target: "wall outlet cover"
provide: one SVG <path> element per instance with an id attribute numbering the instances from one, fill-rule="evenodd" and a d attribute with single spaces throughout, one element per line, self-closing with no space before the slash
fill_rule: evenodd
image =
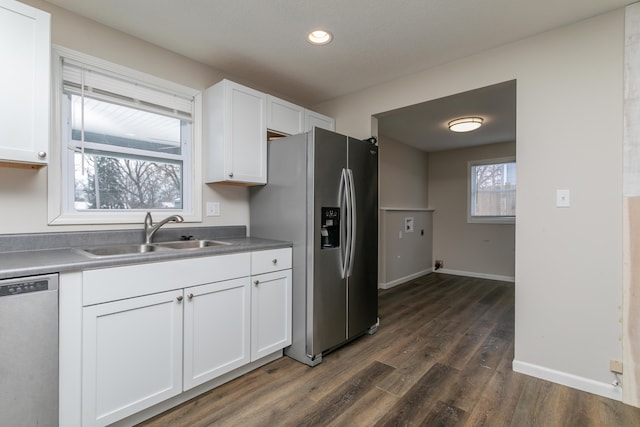
<path id="1" fill-rule="evenodd" d="M 405 224 L 404 231 L 407 232 L 413 232 L 414 230 L 414 218 L 412 217 L 406 217 L 405 220 Z"/>
<path id="2" fill-rule="evenodd" d="M 220 216 L 220 203 L 218 202 L 207 202 L 206 205 L 206 216 Z"/>
<path id="3" fill-rule="evenodd" d="M 558 189 L 556 193 L 556 207 L 570 207 L 570 190 L 568 189 Z"/>

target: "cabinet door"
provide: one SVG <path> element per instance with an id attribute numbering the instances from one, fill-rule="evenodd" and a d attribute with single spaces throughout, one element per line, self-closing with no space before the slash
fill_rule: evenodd
<path id="1" fill-rule="evenodd" d="M 84 425 L 107 425 L 178 394 L 182 391 L 182 290 L 155 294 L 85 307 L 83 311 L 82 368 L 82 417 Z"/>
<path id="2" fill-rule="evenodd" d="M 291 344 L 291 312 L 292 308 L 291 303 L 292 280 L 291 269 L 252 276 L 252 286 L 251 349 L 251 360 L 253 361 L 270 354 Z"/>
<path id="3" fill-rule="evenodd" d="M 230 112 L 227 118 L 229 120 L 230 146 L 228 146 L 226 162 L 228 166 L 226 171 L 230 181 L 235 181 L 249 183 L 266 183 L 266 95 L 258 91 L 233 83 L 229 82 L 228 111 Z"/>
<path id="4" fill-rule="evenodd" d="M 305 110 L 305 131 L 309 131 L 316 127 L 322 128 L 328 130 L 335 131 L 335 120 L 332 118 L 310 110 Z"/>
<path id="5" fill-rule="evenodd" d="M 0 0 L 0 26 L 2 33 L 0 40 L 0 50 L 4 64 L 0 68 L 0 132 L 0 163 L 19 163 L 46 164 L 49 140 L 49 115 L 50 25 L 50 14 L 15 1 Z"/>
<path id="6" fill-rule="evenodd" d="M 243 184 L 266 184 L 267 127 L 266 122 L 266 94 L 227 80 L 223 80 L 205 91 L 204 144 L 205 142 L 206 163 L 205 182 L 225 182 Z"/>
<path id="7" fill-rule="evenodd" d="M 185 289 L 184 317 L 185 321 L 184 340 L 184 390 L 189 389 L 224 374 L 249 362 L 250 358 L 250 294 L 249 277 L 241 278 L 193 287 Z"/>
<path id="8" fill-rule="evenodd" d="M 267 128 L 281 134 L 292 135 L 303 132 L 305 117 L 304 108 L 270 95 L 267 98 Z"/>

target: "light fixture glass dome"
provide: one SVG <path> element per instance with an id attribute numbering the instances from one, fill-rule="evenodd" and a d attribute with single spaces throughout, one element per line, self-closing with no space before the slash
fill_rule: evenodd
<path id="1" fill-rule="evenodd" d="M 448 126 L 451 131 L 458 132 L 467 132 L 475 130 L 482 126 L 483 122 L 483 118 L 479 117 L 464 117 L 453 120 L 448 123 Z"/>
<path id="2" fill-rule="evenodd" d="M 317 45 L 322 45 L 327 44 L 331 42 L 333 37 L 332 34 L 324 30 L 314 30 L 307 35 L 307 40 L 311 43 Z"/>

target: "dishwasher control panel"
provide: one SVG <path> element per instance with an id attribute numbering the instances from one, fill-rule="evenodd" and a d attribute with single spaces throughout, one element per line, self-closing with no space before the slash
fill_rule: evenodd
<path id="1" fill-rule="evenodd" d="M 38 276 L 13 279 L 0 280 L 0 297 L 7 296 L 17 295 L 34 292 L 53 290 L 57 290 L 57 275 L 46 275 L 44 276 Z"/>

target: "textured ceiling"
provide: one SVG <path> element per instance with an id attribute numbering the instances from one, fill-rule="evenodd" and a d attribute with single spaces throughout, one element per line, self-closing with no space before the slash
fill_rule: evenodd
<path id="1" fill-rule="evenodd" d="M 46 0 L 51 3 L 256 84 L 292 101 L 308 106 L 501 45 L 621 7 L 634 1 L 628 0 L 326 0 L 318 1 L 298 0 Z M 334 42 L 325 46 L 313 46 L 306 42 L 305 35 L 315 28 L 324 28 L 335 34 Z"/>
<path id="2" fill-rule="evenodd" d="M 298 0 L 46 0 L 51 3 L 220 70 L 295 103 L 310 107 L 318 103 L 407 75 L 625 6 L 634 0 L 324 0 L 320 1 Z M 380 133 L 427 151 L 515 139 L 515 82 L 461 94 L 379 115 Z M 472 112 L 487 118 L 486 126 L 468 134 L 450 134 L 444 126 L 449 119 Z M 334 42 L 324 46 L 311 46 L 305 39 L 306 33 L 319 27 L 334 33 Z"/>
<path id="3" fill-rule="evenodd" d="M 514 142 L 516 137 L 516 80 L 506 82 L 402 108 L 377 115 L 379 133 L 425 151 L 439 151 L 500 142 Z M 456 133 L 448 130 L 448 121 L 465 116 L 481 116 L 484 120 L 483 125 L 475 131 L 463 133 Z"/>

